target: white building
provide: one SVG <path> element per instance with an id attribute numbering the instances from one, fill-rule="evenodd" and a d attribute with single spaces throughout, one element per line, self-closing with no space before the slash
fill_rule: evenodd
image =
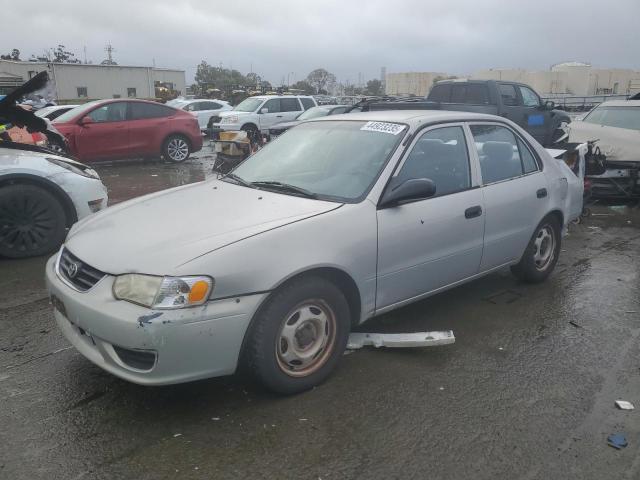
<path id="1" fill-rule="evenodd" d="M 436 80 L 447 78 L 447 74 L 435 72 L 409 72 L 405 73 L 387 73 L 386 76 L 385 94 L 390 95 L 407 96 L 409 95 L 426 96 Z"/>
<path id="2" fill-rule="evenodd" d="M 178 91 L 182 95 L 186 94 L 185 70 L 130 66 L 56 63 L 0 60 L 0 78 L 20 78 L 20 85 L 41 71 L 47 70 L 53 82 L 54 95 L 60 103 L 80 103 L 95 99 L 116 98 L 137 98 L 152 99 L 156 97 L 155 89 L 157 82 L 163 83 L 165 87 Z"/>

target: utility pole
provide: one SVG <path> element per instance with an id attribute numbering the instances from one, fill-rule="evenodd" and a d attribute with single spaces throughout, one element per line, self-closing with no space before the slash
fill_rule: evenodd
<path id="1" fill-rule="evenodd" d="M 116 51 L 115 50 L 111 44 L 109 42 L 105 47 L 105 49 L 104 49 L 107 53 L 107 59 L 110 65 L 111 65 L 114 63 L 112 53 Z"/>

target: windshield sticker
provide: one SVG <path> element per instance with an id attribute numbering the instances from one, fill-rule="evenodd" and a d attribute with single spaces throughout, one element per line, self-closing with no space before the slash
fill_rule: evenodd
<path id="1" fill-rule="evenodd" d="M 360 130 L 364 131 L 368 131 L 388 133 L 393 135 L 397 135 L 402 132 L 405 127 L 404 125 L 392 123 L 384 122 L 372 121 L 368 121 Z"/>

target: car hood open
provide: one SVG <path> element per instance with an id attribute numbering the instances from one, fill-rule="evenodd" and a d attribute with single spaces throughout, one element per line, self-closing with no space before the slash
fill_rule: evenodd
<path id="1" fill-rule="evenodd" d="M 160 275 L 173 274 L 178 268 L 191 260 L 251 236 L 339 208 L 341 204 L 258 190 L 217 180 L 213 180 L 176 188 L 138 198 L 109 208 L 82 221 L 72 229 L 65 245 L 75 256 L 97 269 L 112 274 L 135 272 Z"/>

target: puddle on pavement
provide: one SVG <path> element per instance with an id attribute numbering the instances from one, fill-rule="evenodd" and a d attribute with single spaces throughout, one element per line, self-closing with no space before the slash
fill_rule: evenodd
<path id="1" fill-rule="evenodd" d="M 159 159 L 149 160 L 130 160 L 116 161 L 109 163 L 95 164 L 94 168 L 100 175 L 103 182 L 107 187 L 109 196 L 109 205 L 113 205 L 129 199 L 170 188 L 205 180 L 214 174 L 212 170 L 215 157 L 209 146 L 205 146 L 202 151 L 189 158 L 186 162 L 179 164 L 168 163 Z"/>

